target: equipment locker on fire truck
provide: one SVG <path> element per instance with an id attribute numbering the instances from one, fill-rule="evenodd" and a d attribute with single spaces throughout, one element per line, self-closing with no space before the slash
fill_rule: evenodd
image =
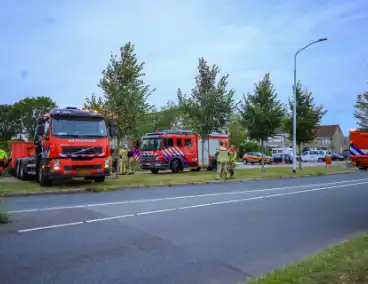
<path id="1" fill-rule="evenodd" d="M 204 144 L 204 149 L 202 152 L 202 140 L 200 136 L 192 131 L 184 130 L 165 130 L 149 133 L 142 137 L 142 142 L 139 150 L 135 150 L 135 159 L 140 162 L 140 166 L 142 170 L 151 170 L 152 173 L 156 173 L 160 170 L 170 170 L 175 173 L 183 170 L 186 168 L 194 170 L 198 170 L 201 168 L 211 169 L 216 168 L 216 161 L 215 152 L 219 145 L 219 141 L 223 141 L 226 146 L 229 147 L 229 137 L 230 136 L 218 133 L 211 133 L 205 141 Z M 204 165 L 202 165 L 202 153 L 204 153 Z"/>

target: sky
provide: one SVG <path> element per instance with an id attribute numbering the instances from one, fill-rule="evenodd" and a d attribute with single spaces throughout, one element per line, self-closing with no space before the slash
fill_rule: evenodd
<path id="1" fill-rule="evenodd" d="M 319 38 L 327 37 L 328 41 L 318 43 L 301 52 L 297 58 L 297 79 L 314 95 L 316 103 L 323 104 L 328 111 L 321 124 L 339 124 L 346 135 L 357 124 L 353 116 L 353 108 L 357 94 L 367 90 L 368 74 L 368 0 L 362 0 L 220 0 L 145 0 L 125 1 L 67 0 L 59 1 L 37 0 L 1 0 L 0 7 L 1 44 L 0 49 L 0 103 L 11 104 L 27 96 L 49 96 L 56 101 L 59 107 L 72 106 L 82 107 L 85 98 L 93 93 L 103 95 L 97 85 L 101 77 L 101 72 L 108 64 L 111 53 L 118 54 L 120 46 L 130 41 L 135 45 L 138 59 L 145 64 L 145 82 L 157 89 L 148 100 L 157 106 L 164 105 L 167 100 L 177 100 L 176 92 L 179 87 L 186 93 L 193 87 L 199 57 L 204 57 L 209 63 L 219 65 L 222 75 L 229 74 L 229 88 L 236 90 L 236 100 L 242 99 L 243 95 L 253 90 L 255 83 L 262 79 L 266 72 L 270 72 L 272 81 L 281 101 L 286 102 L 292 94 L 294 55 L 298 49 Z"/>

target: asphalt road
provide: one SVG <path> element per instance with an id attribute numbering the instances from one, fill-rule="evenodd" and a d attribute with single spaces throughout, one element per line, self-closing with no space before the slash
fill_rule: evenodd
<path id="1" fill-rule="evenodd" d="M 8 205 L 13 221 L 10 225 L 0 225 L 0 283 L 38 283 L 146 283 L 236 283 L 261 274 L 325 247 L 342 241 L 352 235 L 368 231 L 368 173 L 292 179 L 282 179 L 189 187 L 166 188 L 72 195 L 23 197 L 8 199 Z"/>

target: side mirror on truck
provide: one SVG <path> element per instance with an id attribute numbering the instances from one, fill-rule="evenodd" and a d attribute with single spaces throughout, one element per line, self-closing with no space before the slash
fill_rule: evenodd
<path id="1" fill-rule="evenodd" d="M 39 119 L 38 117 L 36 121 L 37 125 L 41 125 L 44 124 L 45 120 L 43 117 L 40 117 Z"/>
<path id="2" fill-rule="evenodd" d="M 39 136 L 43 136 L 45 132 L 44 125 L 39 125 L 38 127 L 37 125 L 36 131 L 36 135 Z"/>
<path id="3" fill-rule="evenodd" d="M 111 127 L 116 127 L 117 124 L 115 120 L 108 120 L 108 126 Z"/>
<path id="4" fill-rule="evenodd" d="M 116 128 L 114 127 L 109 127 L 109 133 L 110 137 L 116 137 L 117 133 L 116 132 Z"/>
<path id="5" fill-rule="evenodd" d="M 116 137 L 117 133 L 116 128 L 117 123 L 113 120 L 109 120 L 108 122 L 109 134 L 110 137 Z"/>

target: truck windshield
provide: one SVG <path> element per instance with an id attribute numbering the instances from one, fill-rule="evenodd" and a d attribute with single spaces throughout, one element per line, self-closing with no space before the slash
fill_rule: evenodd
<path id="1" fill-rule="evenodd" d="M 140 149 L 143 150 L 151 151 L 155 150 L 159 150 L 161 147 L 161 138 L 155 137 L 151 137 L 153 138 L 144 138 L 142 139 L 142 143 Z"/>
<path id="2" fill-rule="evenodd" d="M 81 117 L 52 117 L 52 134 L 56 136 L 63 137 L 88 137 L 92 138 L 101 137 L 107 137 L 107 132 L 106 125 L 104 119 L 99 118 Z"/>

